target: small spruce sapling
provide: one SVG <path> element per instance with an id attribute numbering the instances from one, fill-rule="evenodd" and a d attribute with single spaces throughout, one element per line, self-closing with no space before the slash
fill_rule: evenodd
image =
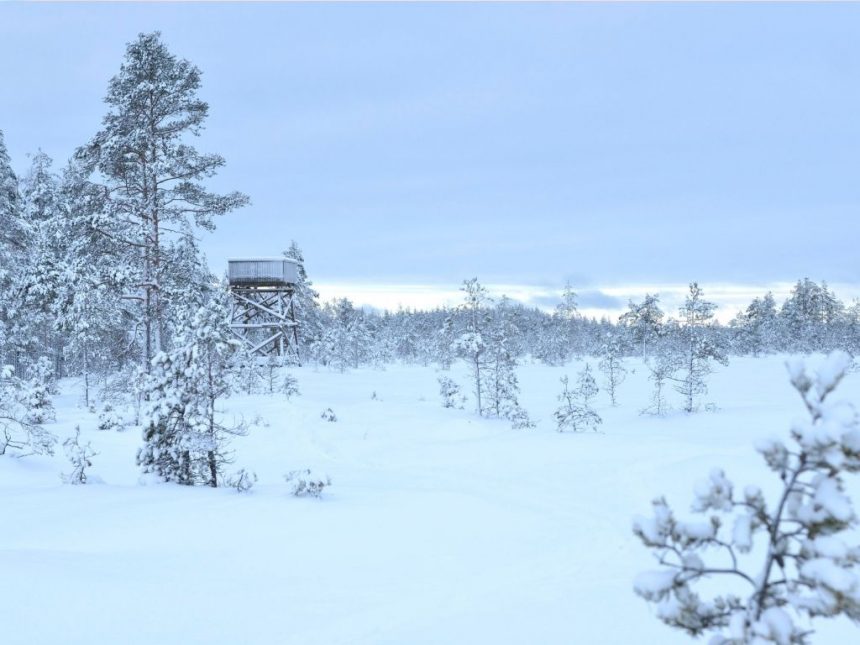
<path id="1" fill-rule="evenodd" d="M 455 408 L 463 409 L 466 397 L 462 395 L 460 386 L 452 379 L 446 376 L 439 376 L 438 381 L 440 388 L 440 395 L 442 399 L 442 404 L 444 408 Z"/>
<path id="2" fill-rule="evenodd" d="M 575 390 L 570 390 L 568 376 L 561 378 L 564 390 L 559 394 L 558 399 L 562 405 L 554 413 L 557 423 L 557 431 L 562 432 L 568 429 L 578 433 L 590 429 L 596 431 L 603 420 L 590 406 L 591 399 L 595 397 L 599 390 L 591 373 L 589 365 L 587 363 L 585 369 L 579 373 L 577 384 Z"/>
<path id="3" fill-rule="evenodd" d="M 322 419 L 328 422 L 337 422 L 337 417 L 331 408 L 326 408 L 321 414 Z"/>
<path id="4" fill-rule="evenodd" d="M 53 370 L 50 361 L 43 356 L 31 366 L 31 377 L 27 380 L 25 385 L 28 402 L 27 420 L 34 424 L 41 424 L 55 420 L 56 414 L 50 396 L 57 393 Z"/>
<path id="5" fill-rule="evenodd" d="M 281 392 L 288 401 L 294 396 L 298 396 L 300 393 L 298 385 L 298 380 L 290 374 L 284 374 L 281 384 Z"/>
<path id="6" fill-rule="evenodd" d="M 226 481 L 226 485 L 230 487 L 235 488 L 238 493 L 246 493 L 250 491 L 257 482 L 258 478 L 255 472 L 246 470 L 245 468 L 242 468 L 233 474 L 227 477 Z"/>
<path id="7" fill-rule="evenodd" d="M 636 519 L 632 531 L 653 552 L 662 568 L 637 576 L 634 586 L 636 593 L 656 605 L 660 620 L 693 636 L 713 633 L 711 645 L 743 645 L 750 643 L 810 644 L 809 619 L 843 616 L 860 623 L 860 546 L 856 545 L 858 521 L 844 486 L 843 475 L 860 472 L 860 422 L 854 406 L 830 398 L 851 363 L 847 354 L 837 352 L 829 356 L 816 374 L 811 374 L 800 360 L 789 363 L 790 380 L 805 404 L 809 418 L 792 425 L 791 443 L 778 439 L 763 441 L 757 447 L 767 466 L 781 481 L 778 495 L 769 501 L 758 486 L 747 486 L 740 495 L 721 469 L 716 469 L 696 488 L 692 511 L 709 515 L 706 521 L 690 522 L 677 519 L 663 497 L 653 501 L 654 517 Z M 706 579 L 721 579 L 722 585 L 702 584 Z M 706 590 L 716 595 L 706 600 L 699 595 Z"/>

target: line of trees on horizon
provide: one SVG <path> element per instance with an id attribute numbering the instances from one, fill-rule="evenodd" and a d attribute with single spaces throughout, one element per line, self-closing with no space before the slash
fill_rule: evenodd
<path id="1" fill-rule="evenodd" d="M 226 163 L 219 154 L 199 152 L 193 145 L 208 116 L 208 105 L 198 97 L 202 74 L 193 64 L 172 54 L 157 33 L 148 33 L 129 43 L 120 71 L 109 81 L 101 129 L 77 149 L 59 173 L 48 156 L 38 151 L 21 177 L 15 173 L 0 130 L 0 363 L 5 394 L 0 395 L 0 421 L 28 417 L 10 412 L 21 400 L 47 400 L 48 380 L 65 375 L 82 377 L 87 407 L 93 382 L 106 383 L 116 375 L 147 404 L 150 426 L 140 460 L 145 467 L 177 469 L 170 477 L 216 479 L 219 451 L 215 403 L 233 390 L 227 372 L 241 372 L 254 362 L 235 348 L 224 312 L 229 294 L 209 268 L 199 246 L 199 235 L 214 229 L 217 218 L 250 203 L 243 193 L 214 194 L 205 184 Z M 492 300 L 476 278 L 464 281 L 464 305 L 423 311 L 369 312 L 344 298 L 322 304 L 306 271 L 301 249 L 293 241 L 283 254 L 300 262 L 295 298 L 301 360 L 339 370 L 401 362 L 449 367 L 455 359 L 467 362 L 474 370 L 478 412 L 508 417 L 525 428 L 531 422 L 507 394 L 517 390 L 515 366 L 526 358 L 558 366 L 580 356 L 599 356 L 611 365 L 620 357 L 639 356 L 649 363 L 658 393 L 668 380 L 685 396 L 685 408 L 692 411 L 712 362 L 726 362 L 728 355 L 845 351 L 854 356 L 860 351 L 860 300 L 846 306 L 825 284 L 801 279 L 780 306 L 771 293 L 755 299 L 726 326 L 715 320 L 716 307 L 696 282 L 675 316 L 663 310 L 658 296 L 648 294 L 614 321 L 581 316 L 574 289 L 568 284 L 553 312 L 525 306 L 504 297 Z M 192 442 L 199 448 L 173 458 L 169 468 L 158 460 L 175 447 L 176 428 L 209 427 Z M 203 370 L 208 382 L 182 376 Z M 152 401 L 171 401 L 175 408 L 153 407 Z"/>

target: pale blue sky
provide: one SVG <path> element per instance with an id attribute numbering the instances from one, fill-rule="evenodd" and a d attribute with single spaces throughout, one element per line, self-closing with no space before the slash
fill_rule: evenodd
<path id="1" fill-rule="evenodd" d="M 0 124 L 18 170 L 26 168 L 26 153 L 41 147 L 60 163 L 99 128 L 107 80 L 118 70 L 125 44 L 141 31 L 160 30 L 172 50 L 204 70 L 202 96 L 211 105 L 211 117 L 197 147 L 224 154 L 228 164 L 213 186 L 247 191 L 254 205 L 223 219 L 203 244 L 214 267 L 230 256 L 274 255 L 296 238 L 305 250 L 312 278 L 345 291 L 365 289 L 365 299 L 381 305 L 380 291 L 454 289 L 463 278 L 478 275 L 486 282 L 531 288 L 534 295 L 571 279 L 594 308 L 611 309 L 642 287 L 700 283 L 761 288 L 807 276 L 843 285 L 843 296 L 860 295 L 857 250 L 860 237 L 860 5 L 546 4 L 122 4 L 0 4 Z"/>

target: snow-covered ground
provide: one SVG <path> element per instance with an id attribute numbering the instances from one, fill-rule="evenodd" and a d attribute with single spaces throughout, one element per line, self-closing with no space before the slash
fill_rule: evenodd
<path id="1" fill-rule="evenodd" d="M 105 483 L 82 486 L 62 485 L 57 474 L 70 470 L 60 448 L 55 457 L 0 458 L 0 641 L 5 645 L 47 643 L 197 643 L 394 644 L 445 643 L 672 644 L 690 640 L 662 625 L 632 589 L 633 576 L 655 564 L 631 533 L 632 516 L 650 513 L 650 499 L 664 492 L 679 512 L 689 508 L 693 484 L 718 464 L 740 485 L 756 481 L 767 491 L 778 485 L 751 446 L 760 436 L 786 435 L 792 419 L 803 415 L 802 404 L 789 385 L 781 358 L 737 359 L 712 377 L 709 397 L 719 410 L 694 415 L 640 416 L 651 391 L 641 364 L 619 389 L 619 408 L 610 408 L 603 392 L 597 398 L 603 433 L 558 434 L 552 416 L 563 373 L 574 377 L 581 365 L 520 367 L 522 402 L 538 425 L 532 430 L 512 430 L 505 421 L 480 419 L 469 411 L 441 408 L 435 368 L 401 367 L 340 373 L 311 368 L 295 369 L 302 395 L 289 401 L 277 396 L 241 396 L 230 401 L 228 408 L 249 418 L 259 414 L 266 422 L 234 442 L 236 465 L 256 471 L 260 481 L 251 493 L 142 483 L 134 462 L 140 431 L 98 432 L 95 416 L 82 409 L 77 384 L 66 380 L 56 401 L 58 420 L 47 427 L 64 439 L 78 425 L 98 452 L 91 472 Z M 321 500 L 290 497 L 282 474 L 306 466 L 327 472 L 333 483 Z M 860 630 L 844 621 L 818 621 L 816 643 L 859 642 Z M 854 373 L 841 386 L 840 395 L 860 403 L 860 374 Z M 466 370 L 455 365 L 451 375 L 466 387 Z M 336 424 L 319 418 L 328 406 L 338 415 Z M 849 491 L 860 501 L 860 482 L 850 481 Z"/>

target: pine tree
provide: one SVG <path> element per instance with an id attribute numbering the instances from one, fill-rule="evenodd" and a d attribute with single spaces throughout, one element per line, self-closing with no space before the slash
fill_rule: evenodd
<path id="1" fill-rule="evenodd" d="M 690 413 L 696 410 L 699 398 L 707 392 L 706 378 L 712 371 L 711 360 L 724 365 L 729 364 L 725 349 L 713 333 L 715 304 L 704 300 L 701 288 L 695 282 L 690 284 L 690 290 L 684 304 L 679 310 L 681 319 L 677 350 L 677 359 L 680 376 L 672 379 L 676 381 L 675 389 L 684 397 L 684 411 Z"/>
<path id="2" fill-rule="evenodd" d="M 10 449 L 18 456 L 33 454 L 45 454 L 52 455 L 57 440 L 53 434 L 44 429 L 38 420 L 41 410 L 35 406 L 43 403 L 42 393 L 47 392 L 48 386 L 38 380 L 26 382 L 14 376 L 11 366 L 0 365 L 0 455 L 5 455 Z"/>
<path id="3" fill-rule="evenodd" d="M 140 290 L 144 336 L 143 361 L 148 370 L 152 357 L 164 348 L 166 313 L 162 287 L 166 274 L 173 272 L 166 249 L 169 239 L 192 236 L 194 226 L 208 230 L 215 228 L 213 218 L 248 203 L 247 197 L 239 193 L 219 195 L 207 191 L 202 182 L 224 165 L 224 159 L 216 154 L 200 154 L 187 141 L 189 135 L 198 136 L 208 113 L 208 105 L 197 97 L 201 73 L 192 63 L 171 54 L 156 33 L 142 34 L 127 47 L 125 59 L 119 73 L 111 79 L 105 101 L 110 109 L 103 121 L 103 128 L 86 147 L 78 151 L 77 157 L 100 175 L 106 200 L 103 211 L 93 214 L 91 224 L 94 229 L 125 247 L 129 268 L 133 270 L 126 286 Z"/>
<path id="4" fill-rule="evenodd" d="M 677 366 L 675 358 L 669 352 L 661 352 L 657 350 L 653 356 L 646 359 L 646 366 L 649 371 L 649 379 L 653 385 L 650 405 L 641 411 L 642 414 L 653 414 L 657 416 L 662 416 L 668 411 L 669 407 L 665 397 L 665 390 L 667 382 L 672 378 Z"/>
<path id="5" fill-rule="evenodd" d="M 356 308 L 347 298 L 342 298 L 326 304 L 323 310 L 326 318 L 323 328 L 322 336 L 316 352 L 322 363 L 342 372 L 350 367 L 357 368 L 369 362 L 372 358 L 373 332 L 364 312 Z"/>
<path id="6" fill-rule="evenodd" d="M 736 348 L 742 352 L 757 356 L 764 352 L 773 351 L 779 348 L 779 323 L 775 300 L 772 293 L 768 292 L 761 298 L 755 298 L 746 309 L 738 314 L 732 324 L 736 331 Z"/>
<path id="7" fill-rule="evenodd" d="M 245 432 L 244 425 L 226 426 L 217 404 L 234 390 L 231 379 L 232 363 L 241 345 L 232 336 L 227 325 L 227 309 L 223 297 L 212 300 L 192 314 L 180 329 L 173 351 L 159 353 L 155 358 L 147 386 L 148 396 L 147 418 L 144 433 L 144 445 L 138 453 L 138 462 L 145 472 L 155 473 L 165 480 L 187 485 L 202 483 L 214 487 L 219 485 L 224 465 L 231 462 L 226 449 L 227 437 Z"/>
<path id="8" fill-rule="evenodd" d="M 600 350 L 601 359 L 598 365 L 605 378 L 605 386 L 610 398 L 612 406 L 617 406 L 617 388 L 624 380 L 626 376 L 626 370 L 623 364 L 623 345 L 620 337 L 617 333 L 607 332 L 606 338 Z"/>
<path id="9" fill-rule="evenodd" d="M 807 352 L 827 350 L 833 344 L 832 333 L 833 328 L 839 321 L 844 310 L 844 306 L 823 281 L 821 286 L 807 278 L 798 281 L 780 310 L 780 318 L 784 324 L 786 339 L 786 350 Z"/>
<path id="10" fill-rule="evenodd" d="M 19 232 L 27 253 L 21 253 L 15 262 L 11 280 L 11 292 L 7 302 L 7 311 L 10 321 L 8 329 L 15 350 L 29 367 L 38 357 L 50 357 L 55 370 L 59 370 L 61 361 L 61 337 L 56 333 L 54 317 L 54 304 L 58 296 L 58 288 L 61 274 L 65 269 L 63 264 L 65 239 L 61 225 L 63 213 L 58 179 L 51 170 L 52 161 L 46 154 L 40 152 L 32 156 L 31 166 L 21 183 L 20 200 L 22 220 Z"/>
<path id="11" fill-rule="evenodd" d="M 714 632 L 710 643 L 717 645 L 741 645 L 752 643 L 810 644 L 809 618 L 843 616 L 860 623 L 860 548 L 848 546 L 856 538 L 857 518 L 845 490 L 844 475 L 860 472 L 860 418 L 852 405 L 831 398 L 850 363 L 850 357 L 840 352 L 831 355 L 817 374 L 811 374 L 800 361 L 789 363 L 791 381 L 808 410 L 809 420 L 793 424 L 791 435 L 794 446 L 777 439 L 762 441 L 757 447 L 769 469 L 779 477 L 778 496 L 768 501 L 761 487 L 749 484 L 740 495 L 720 468 L 696 486 L 693 512 L 710 515 L 705 521 L 679 521 L 663 497 L 653 501 L 654 517 L 636 518 L 633 532 L 655 555 L 662 568 L 638 575 L 634 587 L 637 594 L 656 605 L 660 620 L 695 637 Z M 702 598 L 701 593 L 717 594 L 711 598 Z"/>
<path id="12" fill-rule="evenodd" d="M 24 248 L 24 237 L 21 233 L 22 221 L 20 215 L 21 209 L 18 178 L 12 167 L 2 130 L 0 130 L 0 249 L 14 249 L 21 252 Z M 2 268 L 6 268 L 5 264 Z"/>
<path id="13" fill-rule="evenodd" d="M 461 306 L 461 313 L 465 319 L 463 331 L 454 343 L 458 355 L 466 361 L 472 373 L 473 387 L 476 400 L 476 412 L 480 415 L 485 415 L 485 395 L 487 376 L 487 343 L 486 339 L 492 320 L 489 308 L 491 301 L 485 288 L 478 282 L 477 277 L 464 281 L 461 290 L 464 294 L 464 302 Z"/>
<path id="14" fill-rule="evenodd" d="M 562 404 L 554 413 L 559 433 L 569 429 L 575 432 L 580 432 L 590 429 L 596 431 L 602 422 L 601 417 L 591 408 L 590 401 L 597 395 L 599 389 L 587 363 L 584 369 L 579 373 L 576 387 L 572 392 L 569 387 L 569 381 L 567 376 L 562 378 L 563 390 L 557 398 Z"/>
<path id="15" fill-rule="evenodd" d="M 492 313 L 491 323 L 487 330 L 487 337 L 485 357 L 486 361 L 484 372 L 486 379 L 485 389 L 486 393 L 485 411 L 493 416 L 510 420 L 515 430 L 534 426 L 519 402 L 520 387 L 516 373 L 517 362 L 516 353 L 519 343 L 520 330 L 517 325 L 516 310 L 511 307 L 508 300 L 503 297 Z"/>
<path id="16" fill-rule="evenodd" d="M 659 295 L 646 294 L 642 303 L 637 304 L 630 300 L 628 306 L 630 310 L 619 317 L 619 324 L 628 330 L 631 343 L 640 349 L 640 355 L 644 357 L 649 353 L 648 349 L 650 344 L 658 339 L 663 322 L 664 312 L 659 308 Z"/>
<path id="17" fill-rule="evenodd" d="M 24 237 L 21 232 L 21 210 L 18 178 L 11 165 L 11 161 L 5 144 L 4 133 L 0 130 L 0 368 L 6 361 L 15 362 L 14 349 L 10 344 L 13 335 L 8 327 L 14 320 L 14 315 L 10 315 L 10 308 L 13 298 L 13 280 L 15 276 L 14 270 L 22 256 L 25 248 Z"/>
<path id="18" fill-rule="evenodd" d="M 129 302 L 120 296 L 126 280 L 124 255 L 126 250 L 112 239 L 100 234 L 92 225 L 93 217 L 103 208 L 104 193 L 87 180 L 85 169 L 73 160 L 64 171 L 59 187 L 61 207 L 51 227 L 62 241 L 59 249 L 61 269 L 57 271 L 56 293 L 50 307 L 54 325 L 63 338 L 65 366 L 68 373 L 83 376 L 85 404 L 90 407 L 92 376 L 125 369 L 127 363 L 138 360 L 135 332 L 128 333 L 133 314 L 129 309 Z"/>
<path id="19" fill-rule="evenodd" d="M 442 319 L 437 328 L 435 325 L 431 332 L 431 350 L 433 358 L 439 365 L 442 370 L 449 370 L 455 358 L 454 343 L 455 338 L 454 333 L 455 327 L 452 313 L 446 310 L 441 310 Z"/>
<path id="20" fill-rule="evenodd" d="M 313 288 L 313 284 L 306 273 L 304 254 L 296 242 L 292 240 L 288 249 L 283 252 L 284 257 L 298 261 L 298 279 L 293 297 L 293 304 L 296 320 L 298 324 L 298 342 L 302 350 L 298 353 L 301 361 L 303 355 L 310 355 L 317 344 L 321 342 L 323 331 L 323 319 L 319 299 L 319 293 Z"/>
<path id="21" fill-rule="evenodd" d="M 569 280 L 563 290 L 561 300 L 553 313 L 554 333 L 558 342 L 557 349 L 561 355 L 561 363 L 566 362 L 581 347 L 577 347 L 577 328 L 581 318 L 578 308 L 578 297 Z"/>

